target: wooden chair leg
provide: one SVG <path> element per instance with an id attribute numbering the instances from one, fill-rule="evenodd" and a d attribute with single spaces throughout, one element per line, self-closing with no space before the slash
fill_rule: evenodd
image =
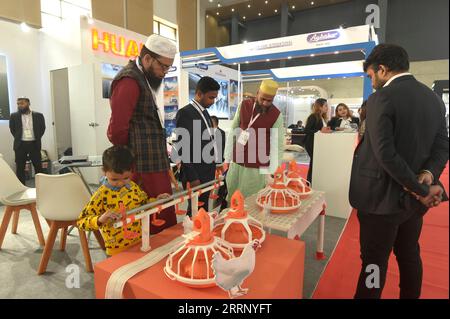
<path id="1" fill-rule="evenodd" d="M 13 222 L 11 232 L 13 234 L 17 234 L 18 223 L 19 219 L 20 209 L 15 209 L 13 213 Z"/>
<path id="2" fill-rule="evenodd" d="M 93 231 L 96 238 L 99 244 L 102 249 L 103 250 L 105 251 L 106 249 L 104 241 L 102 236 L 99 230 L 95 230 L 97 231 Z"/>
<path id="3" fill-rule="evenodd" d="M 29 205 L 29 207 L 33 221 L 35 227 L 39 242 L 41 246 L 45 246 L 45 242 L 44 237 L 40 223 L 38 215 L 36 208 L 36 204 L 34 203 Z"/>
<path id="4" fill-rule="evenodd" d="M 61 233 L 60 246 L 60 250 L 63 251 L 65 250 L 66 245 L 67 233 L 68 229 L 69 228 L 65 227 L 61 229 Z"/>
<path id="5" fill-rule="evenodd" d="M 44 249 L 39 266 L 38 271 L 38 275 L 45 273 L 52 251 L 57 234 L 59 226 L 58 222 L 52 220 L 50 230 L 48 236 Z"/>
<path id="6" fill-rule="evenodd" d="M 5 209 L 3 218 L 2 223 L 0 227 L 0 251 L 2 246 L 2 245 L 8 226 L 12 215 L 14 210 L 12 206 L 6 206 L 6 209 Z"/>
<path id="7" fill-rule="evenodd" d="M 88 244 L 85 232 L 83 230 L 79 229 L 78 228 L 79 233 L 80 241 L 82 248 L 86 264 L 86 268 L 87 272 L 93 272 L 93 268 L 91 259 L 89 251 Z"/>

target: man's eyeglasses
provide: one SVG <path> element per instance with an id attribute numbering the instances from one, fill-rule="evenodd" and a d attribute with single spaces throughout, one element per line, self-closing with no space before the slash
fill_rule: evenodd
<path id="1" fill-rule="evenodd" d="M 160 66 L 164 71 L 168 71 L 172 66 L 173 65 L 168 65 L 161 62 L 158 58 L 154 58 L 158 63 Z"/>

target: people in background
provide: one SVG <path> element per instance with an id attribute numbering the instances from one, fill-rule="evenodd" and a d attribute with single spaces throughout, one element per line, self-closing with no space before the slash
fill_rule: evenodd
<path id="1" fill-rule="evenodd" d="M 359 119 L 356 117 L 352 117 L 352 113 L 346 104 L 342 103 L 341 103 L 337 105 L 335 112 L 335 117 L 334 117 L 329 121 L 328 126 L 334 131 L 342 131 L 346 129 L 351 128 L 351 124 L 355 124 L 359 127 Z"/>
<path id="2" fill-rule="evenodd" d="M 307 122 L 305 128 L 305 133 L 306 135 L 304 143 L 305 143 L 305 148 L 310 158 L 310 163 L 307 176 L 307 181 L 312 182 L 313 159 L 314 147 L 314 135 L 319 131 L 326 133 L 328 133 L 332 130 L 327 126 L 328 118 L 328 113 L 329 107 L 326 99 L 320 98 L 314 102 L 312 110 L 312 114 L 308 117 Z"/>
<path id="3" fill-rule="evenodd" d="M 120 210 L 121 203 L 127 211 L 146 204 L 155 200 L 154 198 L 148 199 L 147 195 L 137 184 L 132 181 L 134 159 L 130 150 L 124 146 L 114 146 L 103 152 L 103 168 L 104 176 L 101 181 L 101 185 L 91 198 L 82 211 L 77 222 L 78 227 L 86 231 L 91 231 L 100 230 L 105 243 L 106 253 L 110 257 L 140 242 L 141 238 L 141 220 L 136 221 L 126 227 L 126 232 L 132 236 L 125 236 L 125 227 L 117 229 L 113 227 L 113 223 L 120 221 L 122 217 Z M 162 194 L 156 197 L 160 199 L 170 196 L 169 194 Z"/>
<path id="4" fill-rule="evenodd" d="M 25 167 L 28 156 L 34 167 L 35 173 L 42 173 L 41 152 L 41 139 L 45 132 L 45 119 L 42 113 L 32 111 L 30 107 L 30 99 L 26 97 L 21 97 L 17 99 L 18 111 L 11 114 L 9 122 L 10 131 L 14 138 L 13 149 L 15 153 L 16 170 L 16 174 L 19 180 L 25 185 Z"/>
<path id="5" fill-rule="evenodd" d="M 290 129 L 294 129 L 298 130 L 303 131 L 305 127 L 304 128 L 303 123 L 300 119 L 296 124 L 293 124 L 288 127 Z"/>
<path id="6" fill-rule="evenodd" d="M 377 90 L 367 101 L 366 131 L 362 140 L 355 151 L 351 177 L 349 197 L 351 205 L 356 208 L 360 226 L 360 245 L 362 265 L 356 292 L 354 298 L 380 298 L 384 287 L 390 256 L 393 250 L 396 257 L 400 274 L 400 299 L 417 299 L 421 294 L 423 272 L 419 241 L 423 223 L 423 216 L 429 208 L 439 205 L 443 199 L 448 199 L 439 180 L 449 158 L 449 142 L 445 125 L 445 107 L 443 102 L 430 88 L 419 82 L 409 72 L 409 60 L 407 52 L 400 46 L 388 44 L 380 44 L 374 48 L 364 63 L 364 70 L 371 79 L 373 88 Z"/>
<path id="7" fill-rule="evenodd" d="M 140 185 L 149 196 L 154 197 L 161 193 L 172 193 L 170 166 L 166 142 L 166 133 L 164 127 L 164 118 L 161 113 L 163 106 L 157 106 L 156 94 L 173 63 L 177 49 L 175 43 L 164 37 L 153 34 L 147 40 L 136 60 L 130 61 L 115 77 L 111 86 L 111 116 L 107 134 L 109 139 L 113 145 L 126 145 L 131 149 L 135 157 L 135 168 L 133 172 L 133 181 Z M 166 222 L 161 225 L 151 225 L 150 233 L 155 234 L 177 223 L 174 207 L 170 207 L 161 212 L 160 218 Z"/>
<path id="8" fill-rule="evenodd" d="M 367 110 L 366 108 L 367 100 L 366 100 L 362 103 L 361 108 L 358 109 L 360 123 L 358 132 L 359 134 L 359 135 L 360 140 L 363 136 L 365 132 L 366 122 L 366 118 Z"/>
<path id="9" fill-rule="evenodd" d="M 227 202 L 230 203 L 230 199 L 236 190 L 240 190 L 245 198 L 256 193 L 265 187 L 268 174 L 273 174 L 277 168 L 281 163 L 283 153 L 285 136 L 285 129 L 283 123 L 283 116 L 279 110 L 273 103 L 275 97 L 278 89 L 278 83 L 271 80 L 266 80 L 261 83 L 255 99 L 247 99 L 242 102 L 237 112 L 232 124 L 229 137 L 227 137 L 225 155 L 225 162 L 230 164 L 226 179 L 228 190 Z"/>
<path id="10" fill-rule="evenodd" d="M 176 130 L 177 140 L 174 145 L 174 150 L 181 159 L 181 168 L 180 175 L 183 186 L 185 190 L 188 182 L 192 188 L 211 181 L 215 179 L 216 165 L 222 162 L 222 155 L 219 154 L 213 128 L 213 123 L 208 110 L 215 102 L 218 92 L 221 88 L 219 83 L 211 77 L 205 76 L 200 79 L 197 84 L 194 99 L 189 104 L 178 111 L 176 117 Z M 208 210 L 208 206 L 209 192 L 204 192 L 199 197 L 199 201 L 205 204 L 201 208 Z M 189 202 L 188 215 L 191 216 L 191 206 Z M 189 136 L 183 135 L 183 131 L 189 132 Z M 186 155 L 186 148 L 189 153 Z M 202 135 L 196 135 L 197 132 Z"/>

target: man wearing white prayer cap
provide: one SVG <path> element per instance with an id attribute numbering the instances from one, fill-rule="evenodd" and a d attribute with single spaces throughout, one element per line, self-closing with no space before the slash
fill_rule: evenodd
<path id="1" fill-rule="evenodd" d="M 172 190 L 170 175 L 170 167 L 166 143 L 166 135 L 164 125 L 164 119 L 160 112 L 163 105 L 158 106 L 156 96 L 164 78 L 173 64 L 177 49 L 175 43 L 168 39 L 154 34 L 149 37 L 142 48 L 139 56 L 129 62 L 116 76 L 111 85 L 110 94 L 111 116 L 107 136 L 113 145 L 127 145 L 135 155 L 135 166 L 133 177 L 133 181 L 140 185 L 150 198 L 155 198 L 160 194 L 166 193 L 171 194 Z M 174 208 L 169 208 L 161 212 L 156 221 L 163 220 L 163 222 L 153 222 L 150 228 L 151 235 L 157 233 L 177 223 Z"/>

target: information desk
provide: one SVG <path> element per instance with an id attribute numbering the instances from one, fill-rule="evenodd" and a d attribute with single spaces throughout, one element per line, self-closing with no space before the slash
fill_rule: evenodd
<path id="1" fill-rule="evenodd" d="M 349 202 L 349 189 L 354 150 L 357 144 L 358 137 L 358 133 L 340 133 L 336 132 L 329 134 L 318 132 L 314 138 L 314 159 L 313 164 L 312 187 L 317 190 L 324 191 L 327 197 L 327 215 L 347 219 L 350 215 L 352 208 Z"/>
<path id="2" fill-rule="evenodd" d="M 249 289 L 249 294 L 238 299 L 301 299 L 303 290 L 305 246 L 304 242 L 291 240 L 277 236 L 267 234 L 265 241 L 257 252 L 255 269 L 251 276 L 246 279 L 242 286 Z M 227 299 L 229 294 L 218 287 L 202 289 L 189 288 L 175 281 L 170 280 L 164 273 L 163 269 L 165 265 L 166 257 L 162 261 L 131 278 L 125 285 L 123 297 L 129 299 Z M 109 278 L 114 271 L 125 264 L 133 262 L 146 254 L 140 251 L 140 245 L 135 245 L 129 249 L 94 265 L 94 273 L 96 298 L 104 299 L 106 286 Z M 152 248 L 156 248 L 169 242 L 183 233 L 183 227 L 179 224 L 152 237 L 151 242 Z"/>

